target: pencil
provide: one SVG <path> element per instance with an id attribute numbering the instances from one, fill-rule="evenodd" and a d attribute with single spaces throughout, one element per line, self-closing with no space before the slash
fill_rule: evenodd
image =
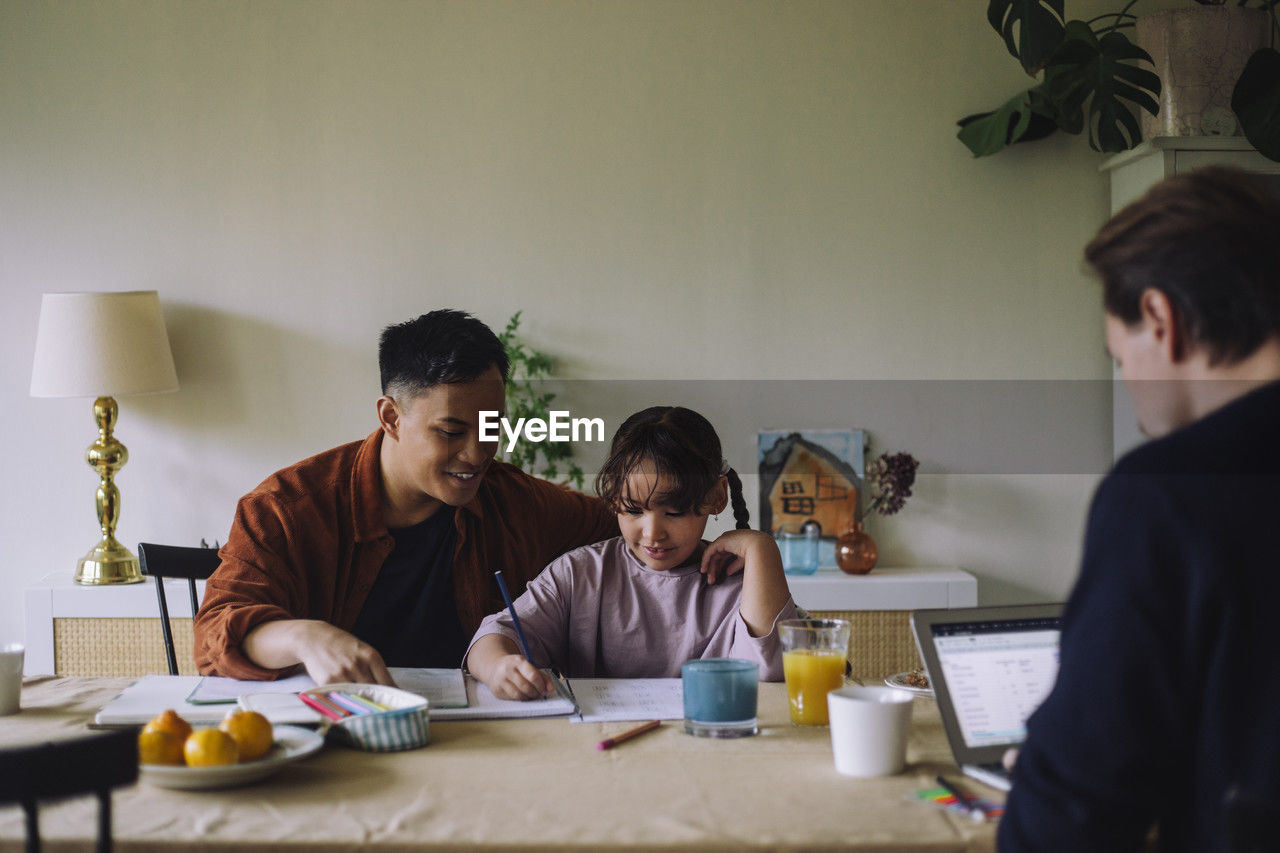
<path id="1" fill-rule="evenodd" d="M 308 696 L 333 711 L 345 717 L 352 715 L 350 711 L 332 700 L 327 695 L 317 692 L 308 692 Z"/>
<path id="2" fill-rule="evenodd" d="M 332 721 L 339 721 L 345 717 L 350 715 L 348 712 L 336 710 L 332 704 L 322 700 L 311 694 L 303 693 L 299 693 L 299 698 L 306 704 L 327 718 Z"/>
<path id="3" fill-rule="evenodd" d="M 597 750 L 606 750 L 658 728 L 662 723 L 658 720 L 653 720 L 628 730 L 620 734 L 604 740 L 598 743 Z"/>
<path id="4" fill-rule="evenodd" d="M 353 715 L 367 715 L 375 711 L 355 700 L 351 697 L 343 693 L 334 691 L 327 693 L 327 698 L 332 702 L 347 711 Z"/>
<path id="5" fill-rule="evenodd" d="M 357 694 L 345 693 L 344 696 L 369 708 L 371 711 L 380 712 L 392 710 L 391 707 L 368 698 Z"/>
<path id="6" fill-rule="evenodd" d="M 506 584 L 501 570 L 496 570 L 494 574 L 511 618 L 521 649 L 526 660 L 533 663 L 531 654 Z M 578 704 L 571 687 L 566 679 L 562 678 L 560 673 L 553 663 L 549 666 L 553 677 L 553 683 L 559 693 L 561 684 L 568 695 L 564 697 L 570 701 L 577 708 Z"/>
<path id="7" fill-rule="evenodd" d="M 526 660 L 532 663 L 532 659 L 528 645 L 522 630 L 521 624 L 517 615 L 501 570 L 494 571 L 494 573 L 502 595 L 511 617 L 518 640 Z"/>
<path id="8" fill-rule="evenodd" d="M 942 775 L 937 775 L 936 780 L 939 785 L 958 802 L 969 816 L 977 820 L 985 819 L 986 815 L 985 810 L 972 798 L 964 794 L 954 785 Z"/>

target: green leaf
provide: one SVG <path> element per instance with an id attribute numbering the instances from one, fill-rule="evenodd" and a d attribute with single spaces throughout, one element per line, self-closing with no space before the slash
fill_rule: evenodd
<path id="1" fill-rule="evenodd" d="M 1008 145 L 1019 140 L 1028 127 L 1032 116 L 1030 90 L 1012 97 L 995 111 L 964 117 L 958 123 L 962 127 L 956 136 L 977 157 L 989 156 L 998 152 Z"/>
<path id="2" fill-rule="evenodd" d="M 1271 48 L 1261 48 L 1250 57 L 1235 86 L 1231 103 L 1247 139 L 1264 156 L 1274 161 L 1280 161 L 1280 53 Z"/>
<path id="3" fill-rule="evenodd" d="M 516 311 L 509 320 L 499 339 L 506 350 L 511 367 L 507 383 L 507 418 L 513 422 L 519 419 L 540 418 L 547 421 L 556 394 L 545 390 L 541 378 L 551 375 L 554 365 L 552 357 L 526 345 L 518 336 L 523 311 Z M 558 461 L 569 459 L 573 452 L 573 444 L 545 442 L 519 442 L 510 453 L 505 454 L 506 461 L 532 474 L 554 479 L 559 475 Z M 582 478 L 581 471 L 574 466 L 570 470 L 571 479 L 575 468 L 578 473 L 575 481 L 581 488 Z"/>
<path id="4" fill-rule="evenodd" d="M 1160 91 L 1160 80 L 1154 73 L 1133 63 L 1144 61 L 1151 64 L 1150 56 L 1117 31 L 1108 32 L 1100 40 L 1083 21 L 1069 21 L 1065 28 L 1066 37 L 1060 48 L 1051 56 L 1045 69 L 1044 92 L 1058 108 L 1057 125 L 1068 132 L 1079 132 L 1085 127 L 1081 114 L 1087 103 L 1090 144 L 1096 151 L 1115 152 L 1129 149 L 1142 140 L 1134 106 L 1155 115 L 1158 111 L 1157 97 Z"/>
<path id="5" fill-rule="evenodd" d="M 1058 129 L 1071 134 L 1079 134 L 1083 129 L 1083 110 L 1077 105 L 1075 109 L 1063 113 L 1063 107 L 1047 94 L 1046 86 L 1043 84 L 1031 90 L 1031 108 L 1033 113 L 1031 125 L 1021 141 L 1028 141 L 1046 136 Z"/>
<path id="6" fill-rule="evenodd" d="M 993 28 L 1002 36 L 1011 55 L 1018 58 L 1026 72 L 1035 75 L 1062 41 L 1064 28 L 1064 0 L 990 0 L 988 7 L 988 19 Z"/>
<path id="7" fill-rule="evenodd" d="M 529 376 L 537 376 L 549 374 L 552 368 L 552 363 L 550 358 L 544 354 L 535 352 L 530 352 L 526 364 L 526 368 Z"/>

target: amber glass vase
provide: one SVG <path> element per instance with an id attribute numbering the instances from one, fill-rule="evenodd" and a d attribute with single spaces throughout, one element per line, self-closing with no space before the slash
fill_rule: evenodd
<path id="1" fill-rule="evenodd" d="M 870 572 L 876 564 L 878 557 L 878 548 L 873 538 L 863 530 L 862 521 L 853 521 L 848 530 L 836 540 L 836 560 L 840 569 L 849 574 L 861 575 Z"/>

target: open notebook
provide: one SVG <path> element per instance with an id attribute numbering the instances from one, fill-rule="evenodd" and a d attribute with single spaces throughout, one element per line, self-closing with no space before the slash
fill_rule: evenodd
<path id="1" fill-rule="evenodd" d="M 393 676 L 402 689 L 425 696 L 429 701 L 429 719 L 434 720 L 531 718 L 550 716 L 564 716 L 574 713 L 576 709 L 571 701 L 558 697 L 529 701 L 511 701 L 499 699 L 484 685 L 456 670 L 446 670 L 457 675 L 457 685 L 466 704 L 456 703 L 446 706 L 432 698 L 431 691 L 425 689 L 421 679 L 402 678 L 393 670 Z M 323 721 L 323 717 L 300 700 L 296 693 L 256 692 L 241 696 L 237 702 L 243 708 L 260 712 L 274 723 L 317 724 Z"/>
<path id="2" fill-rule="evenodd" d="M 218 723 L 236 705 L 263 713 L 275 724 L 319 724 L 323 718 L 299 699 L 298 692 L 316 687 L 314 681 L 305 675 L 273 682 L 247 681 L 216 677 L 148 675 L 131 684 L 96 714 L 93 723 L 94 727 L 124 727 L 142 725 L 165 709 L 172 708 L 192 724 Z M 391 668 L 391 674 L 401 688 L 426 697 L 430 703 L 430 719 L 482 719 L 569 715 L 576 711 L 573 702 L 557 697 L 529 702 L 510 702 L 498 699 L 485 687 L 464 676 L 460 670 Z"/>
<path id="3" fill-rule="evenodd" d="M 572 682 L 579 704 L 557 696 L 525 702 L 496 699 L 488 688 L 456 670 L 392 668 L 391 672 L 400 687 L 429 699 L 431 720 L 498 719 L 569 716 L 575 721 L 611 721 L 682 718 L 681 682 L 678 678 L 642 679 L 576 679 Z M 234 704 L 265 714 L 274 724 L 320 724 L 322 717 L 296 697 L 298 692 L 316 686 L 307 675 L 271 683 L 207 677 L 150 675 L 142 678 L 113 699 L 94 717 L 94 727 L 124 727 L 141 725 L 169 707 L 194 724 L 218 723 Z"/>
<path id="4" fill-rule="evenodd" d="M 554 696 L 538 700 L 516 701 L 499 699 L 484 685 L 467 676 L 465 682 L 466 706 L 440 707 L 433 700 L 429 712 L 430 720 L 506 719 L 567 716 L 574 722 L 634 721 L 657 719 L 670 720 L 683 718 L 682 681 L 678 678 L 623 679 L 573 679 L 571 683 L 577 701 Z M 262 713 L 274 722 L 319 723 L 321 716 L 303 704 L 296 695 L 255 693 L 243 696 L 239 701 L 242 707 Z M 396 675 L 397 681 L 404 689 L 427 696 Z"/>
<path id="5" fill-rule="evenodd" d="M 172 708 L 189 722 L 198 724 L 217 723 L 238 703 L 243 706 L 247 696 L 260 696 L 276 710 L 266 715 L 275 723 L 319 723 L 321 717 L 298 700 L 297 693 L 317 686 L 306 674 L 271 682 L 239 680 L 219 677 L 150 675 L 143 677 L 125 689 L 96 714 L 93 725 L 99 727 L 123 727 L 141 725 L 165 709 Z M 405 689 L 428 698 L 433 710 L 467 705 L 467 695 L 460 670 L 392 668 L 393 678 Z"/>

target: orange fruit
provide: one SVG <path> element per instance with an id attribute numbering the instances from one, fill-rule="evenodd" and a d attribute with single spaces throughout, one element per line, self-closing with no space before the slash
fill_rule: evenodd
<path id="1" fill-rule="evenodd" d="M 192 726 L 172 709 L 167 709 L 152 719 L 144 726 L 143 731 L 166 731 L 176 735 L 181 743 L 192 733 Z"/>
<path id="2" fill-rule="evenodd" d="M 219 728 L 234 739 L 239 748 L 239 761 L 253 761 L 265 755 L 273 745 L 274 739 L 272 725 L 266 717 L 257 712 L 241 710 L 230 713 L 221 723 Z"/>
<path id="3" fill-rule="evenodd" d="M 209 728 L 195 731 L 184 742 L 184 755 L 187 766 L 200 767 L 235 764 L 239 759 L 239 750 L 235 740 L 227 733 L 218 729 Z"/>
<path id="4" fill-rule="evenodd" d="M 184 739 L 171 731 L 156 729 L 145 729 L 139 733 L 137 742 L 139 762 L 143 764 L 182 765 L 184 761 Z"/>

